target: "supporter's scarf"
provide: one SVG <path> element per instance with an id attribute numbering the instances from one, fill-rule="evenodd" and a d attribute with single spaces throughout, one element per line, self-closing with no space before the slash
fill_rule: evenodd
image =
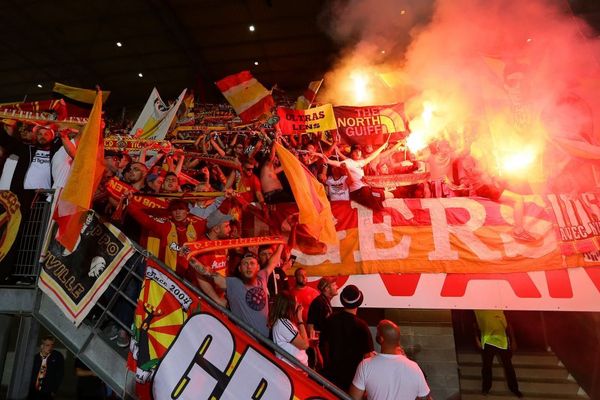
<path id="1" fill-rule="evenodd" d="M 429 175 L 430 174 L 426 172 L 424 173 L 395 174 L 393 175 L 367 176 L 363 176 L 363 181 L 370 186 L 382 188 L 397 187 L 406 186 L 421 183 L 426 181 Z"/>
<path id="2" fill-rule="evenodd" d="M 262 237 L 241 238 L 237 239 L 217 240 L 207 240 L 185 243 L 181 250 L 187 259 L 199 254 L 214 251 L 222 250 L 239 247 L 247 247 L 258 246 L 268 244 L 285 244 L 285 240 L 281 237 L 277 236 L 260 236 Z"/>
<path id="3" fill-rule="evenodd" d="M 169 201 L 165 198 L 136 194 L 135 194 L 131 197 L 130 202 L 141 207 L 150 208 L 168 208 Z M 111 178 L 106 184 L 106 188 L 109 195 L 119 201 L 123 195 L 128 192 L 136 192 L 136 190 L 131 186 L 115 178 Z"/>
<path id="4" fill-rule="evenodd" d="M 241 165 L 239 161 L 236 157 L 225 156 L 215 155 L 198 152 L 189 151 L 185 151 L 183 154 L 187 157 L 191 157 L 195 158 L 211 163 L 230 168 L 241 169 Z"/>
<path id="5" fill-rule="evenodd" d="M 140 150 L 145 147 L 155 149 L 162 149 L 169 150 L 172 144 L 167 141 L 153 140 L 141 139 L 130 137 L 111 136 L 111 137 L 104 138 L 104 146 L 105 150 L 135 151 Z"/>
<path id="6" fill-rule="evenodd" d="M 219 191 L 204 191 L 200 192 L 187 192 L 165 193 L 147 193 L 143 195 L 147 197 L 158 198 L 174 199 L 193 200 L 199 200 L 210 199 L 218 197 L 225 196 L 225 192 Z"/>

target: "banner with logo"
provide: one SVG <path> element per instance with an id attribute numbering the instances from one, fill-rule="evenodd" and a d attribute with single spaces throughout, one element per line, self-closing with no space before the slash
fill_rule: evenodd
<path id="1" fill-rule="evenodd" d="M 309 109 L 301 110 L 278 107 L 277 114 L 280 119 L 278 125 L 283 135 L 324 132 L 337 129 L 333 109 L 330 103 L 319 107 L 314 107 Z"/>
<path id="2" fill-rule="evenodd" d="M 387 141 L 390 134 L 390 140 L 395 141 L 402 139 L 409 133 L 408 122 L 405 116 L 403 103 L 399 103 L 387 106 L 369 106 L 361 107 L 339 106 L 334 107 L 335 118 L 341 143 L 345 144 L 374 145 L 380 145 Z"/>
<path id="3" fill-rule="evenodd" d="M 592 255 L 600 253 L 600 195 L 597 193 L 584 193 L 576 196 L 570 195 L 561 195 L 551 194 L 547 195 L 548 202 L 551 206 L 556 222 L 556 231 L 559 247 L 562 253 L 567 256 L 575 254 L 585 254 L 583 256 L 591 259 Z"/>
<path id="4" fill-rule="evenodd" d="M 158 364 L 176 337 L 182 325 L 199 307 L 199 299 L 191 290 L 184 285 L 172 274 L 165 269 L 148 259 L 144 280 L 136 308 L 133 326 L 133 334 L 131 340 L 128 361 L 128 368 L 135 373 L 137 393 L 140 400 L 151 399 L 151 383 Z"/>
<path id="5" fill-rule="evenodd" d="M 182 90 L 175 103 L 168 105 L 163 102 L 156 88 L 153 89 L 142 111 L 130 132 L 131 135 L 136 135 L 139 128 L 142 130 L 141 138 L 157 140 L 163 140 L 165 137 L 169 128 L 184 97 L 187 89 Z"/>
<path id="6" fill-rule="evenodd" d="M 554 217 L 540 196 L 525 197 L 524 227 L 537 239 L 532 242 L 522 242 L 512 236 L 514 221 L 512 208 L 486 199 L 472 198 L 386 199 L 384 212 L 375 212 L 358 204 L 344 201 L 331 202 L 339 244 L 325 244 L 297 234 L 295 253 L 297 257 L 295 265 L 305 267 L 309 275 L 357 275 L 379 273 L 503 273 L 561 269 L 567 267 L 600 265 L 597 257 L 577 253 L 563 256 L 557 243 L 554 226 Z M 284 231 L 298 210 L 293 203 L 273 206 L 271 214 L 271 229 Z"/>
<path id="7" fill-rule="evenodd" d="M 301 372 L 275 358 L 273 354 L 230 321 L 225 314 L 215 309 L 196 295 L 169 271 L 149 261 L 136 312 L 134 334 L 130 347 L 128 366 L 136 375 L 138 397 L 142 400 L 171 398 L 190 399 L 208 399 L 219 398 L 242 399 L 250 398 L 271 399 L 335 399 L 332 395 Z"/>
<path id="8" fill-rule="evenodd" d="M 21 202 L 18 196 L 12 192 L 8 191 L 0 191 L 0 277 L 8 276 L 13 271 L 15 264 L 15 258 L 18 246 L 13 246 L 17 237 L 22 230 L 21 227 L 22 216 L 21 211 Z M 31 196 L 27 196 L 31 201 Z M 26 207 L 25 210 L 31 209 Z"/>
<path id="9" fill-rule="evenodd" d="M 100 222 L 93 212 L 88 212 L 75 247 L 71 253 L 56 240 L 57 225 L 51 220 L 49 230 L 46 249 L 42 252 L 41 261 L 42 268 L 38 284 L 41 290 L 49 296 L 72 322 L 76 325 L 80 324 L 132 254 L 133 250 L 129 241 L 117 228 L 110 224 Z"/>

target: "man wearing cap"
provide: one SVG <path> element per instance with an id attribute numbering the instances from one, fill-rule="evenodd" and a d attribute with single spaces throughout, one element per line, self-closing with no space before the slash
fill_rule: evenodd
<path id="1" fill-rule="evenodd" d="M 216 250 L 203 253 L 190 260 L 190 264 L 191 268 L 188 269 L 186 277 L 195 285 L 201 289 L 204 293 L 223 306 L 227 306 L 227 302 L 224 296 L 224 291 L 214 284 L 213 280 L 207 280 L 203 271 L 218 274 L 225 277 L 227 271 L 228 255 L 227 250 Z M 211 241 L 227 239 L 231 236 L 231 229 L 230 222 L 232 219 L 231 215 L 224 214 L 218 210 L 214 210 L 208 217 L 206 223 L 206 235 L 198 240 L 205 241 L 203 240 Z"/>
<path id="2" fill-rule="evenodd" d="M 132 203 L 127 209 L 128 213 L 141 225 L 146 229 L 154 233 L 156 237 L 160 238 L 161 243 L 158 256 L 165 264 L 182 276 L 183 276 L 187 268 L 188 263 L 185 257 L 180 255 L 179 251 L 184 243 L 198 240 L 205 231 L 205 221 L 194 217 L 189 217 L 189 207 L 187 202 L 179 199 L 175 199 L 170 202 L 168 207 L 169 217 L 164 220 L 160 220 L 154 219 L 149 216 L 137 205 Z M 128 196 L 133 195 L 128 192 Z"/>
<path id="3" fill-rule="evenodd" d="M 324 366 L 322 374 L 332 382 L 345 391 L 349 390 L 358 364 L 373 352 L 373 340 L 367 324 L 361 319 L 357 317 L 357 310 L 363 301 L 363 293 L 354 285 L 348 285 L 343 290 L 340 296 L 340 300 L 343 306 L 343 310 L 331 315 L 326 321 L 320 335 L 320 348 L 322 353 Z"/>
<path id="4" fill-rule="evenodd" d="M 362 399 L 366 391 L 368 400 L 431 400 L 430 391 L 422 371 L 416 363 L 405 356 L 400 345 L 400 328 L 390 320 L 382 320 L 377 327 L 376 341 L 381 345 L 381 352 L 373 357 L 361 361 L 356 371 L 349 393 L 352 398 L 356 400 Z"/>
<path id="5" fill-rule="evenodd" d="M 335 278 L 331 277 L 322 277 L 317 284 L 317 288 L 320 293 L 317 297 L 314 298 L 309 307 L 307 317 L 307 330 L 309 337 L 313 337 L 313 331 L 321 331 L 326 320 L 332 313 L 331 299 L 338 294 L 337 284 Z"/>
<path id="6" fill-rule="evenodd" d="M 238 276 L 225 277 L 216 273 L 208 271 L 204 266 L 192 258 L 189 263 L 206 278 L 213 281 L 215 285 L 225 291 L 231 311 L 238 317 L 265 337 L 269 337 L 268 318 L 269 311 L 267 281 L 268 277 L 279 262 L 284 245 L 279 245 L 264 269 L 260 269 L 257 256 L 253 253 L 245 253 L 238 267 Z"/>

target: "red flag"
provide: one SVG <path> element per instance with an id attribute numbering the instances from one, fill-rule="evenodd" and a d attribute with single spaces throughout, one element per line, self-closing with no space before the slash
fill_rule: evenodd
<path id="1" fill-rule="evenodd" d="M 100 181 L 104 167 L 103 160 L 104 155 L 101 128 L 102 98 L 102 92 L 98 91 L 88 122 L 84 128 L 70 174 L 66 184 L 59 196 L 54 216 L 58 226 L 57 240 L 70 251 L 74 249 L 81 231 L 86 214 L 90 208 L 93 195 Z"/>

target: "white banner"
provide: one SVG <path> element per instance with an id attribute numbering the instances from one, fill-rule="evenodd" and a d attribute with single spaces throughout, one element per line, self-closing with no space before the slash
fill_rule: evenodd
<path id="1" fill-rule="evenodd" d="M 341 293 L 342 286 L 349 284 L 357 285 L 364 292 L 364 301 L 362 307 L 379 308 L 463 309 L 498 309 L 521 310 L 576 311 L 585 311 L 596 312 L 600 311 L 600 267 L 582 267 L 557 270 L 501 274 L 384 274 L 356 275 L 349 277 L 337 277 Z M 310 277 L 311 283 L 316 285 L 318 278 Z M 332 305 L 341 306 L 336 296 Z"/>
<path id="2" fill-rule="evenodd" d="M 165 137 L 170 126 L 185 95 L 187 89 L 183 90 L 175 103 L 170 106 L 166 105 L 162 100 L 156 88 L 153 89 L 138 119 L 131 130 L 130 134 L 135 136 L 138 129 L 142 129 L 143 133 L 139 138 L 154 140 L 163 140 Z"/>

